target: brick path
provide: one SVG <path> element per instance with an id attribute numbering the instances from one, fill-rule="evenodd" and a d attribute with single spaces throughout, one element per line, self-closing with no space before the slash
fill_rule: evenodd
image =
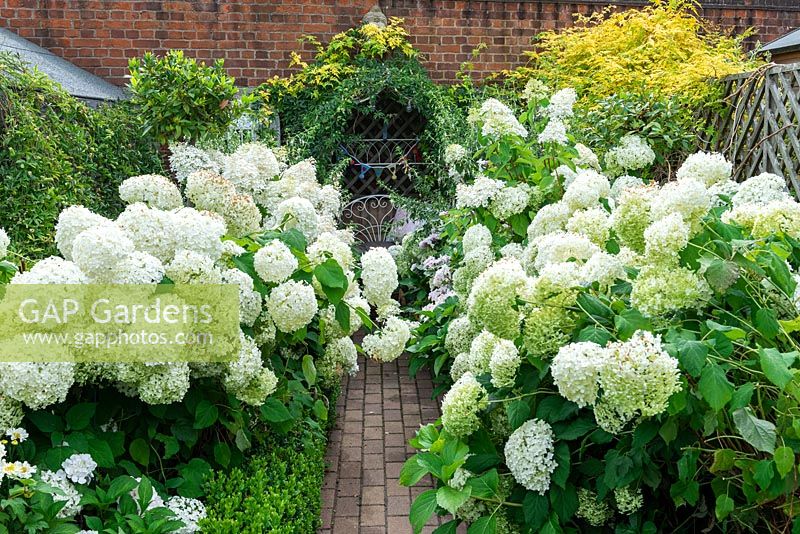
<path id="1" fill-rule="evenodd" d="M 323 505 L 321 534 L 410 534 L 412 530 L 407 518 L 412 498 L 433 486 L 431 478 L 426 476 L 426 482 L 412 488 L 401 487 L 397 482 L 402 464 L 414 451 L 407 443 L 415 434 L 421 424 L 435 421 L 439 416 L 438 402 L 431 399 L 432 383 L 428 374 L 421 370 L 416 380 L 409 379 L 407 354 L 397 361 L 387 364 L 359 359 L 360 371 L 355 377 L 345 378 L 337 407 L 338 416 L 337 425 L 331 433 L 326 459 L 328 467 L 322 492 Z M 436 523 L 432 521 L 423 532 L 430 533 Z"/>

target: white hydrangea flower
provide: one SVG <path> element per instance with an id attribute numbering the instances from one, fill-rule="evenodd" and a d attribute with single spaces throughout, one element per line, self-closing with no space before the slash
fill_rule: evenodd
<path id="1" fill-rule="evenodd" d="M 690 229 L 679 213 L 673 213 L 650 225 L 644 232 L 645 246 L 645 254 L 649 262 L 654 263 L 677 264 L 679 257 L 679 253 L 688 245 Z"/>
<path id="2" fill-rule="evenodd" d="M 534 262 L 534 266 L 538 272 L 548 265 L 566 262 L 572 259 L 582 262 L 587 260 L 601 250 L 585 235 L 566 232 L 557 232 L 540 237 L 536 241 L 537 253 Z"/>
<path id="3" fill-rule="evenodd" d="M 576 516 L 584 520 L 591 525 L 595 527 L 601 527 L 613 517 L 613 511 L 605 500 L 598 500 L 597 494 L 590 490 L 585 488 L 578 489 L 578 509 L 576 512 Z"/>
<path id="4" fill-rule="evenodd" d="M 281 202 L 277 207 L 274 216 L 275 223 L 279 225 L 282 224 L 285 229 L 297 228 L 310 241 L 316 239 L 319 232 L 319 219 L 316 211 L 312 203 L 308 199 L 297 197 L 293 197 Z"/>
<path id="5" fill-rule="evenodd" d="M 197 524 L 203 519 L 207 517 L 206 509 L 202 502 L 196 499 L 177 496 L 173 496 L 167 500 L 166 507 L 174 513 L 179 520 L 183 522 L 185 526 L 175 531 L 175 534 L 191 534 L 202 531 Z"/>
<path id="6" fill-rule="evenodd" d="M 261 279 L 269 283 L 281 283 L 287 280 L 297 269 L 299 264 L 297 259 L 288 246 L 278 239 L 274 239 L 265 245 L 254 254 L 254 269 Z"/>
<path id="7" fill-rule="evenodd" d="M 523 212 L 529 204 L 531 199 L 531 188 L 526 184 L 520 184 L 513 187 L 504 187 L 495 195 L 489 206 L 490 212 L 499 220 L 504 221 L 515 215 Z"/>
<path id="8" fill-rule="evenodd" d="M 318 310 L 318 305 L 313 287 L 305 283 L 292 280 L 288 280 L 274 288 L 267 299 L 267 309 L 277 329 L 285 333 L 290 333 L 306 326 L 312 321 Z"/>
<path id="9" fill-rule="evenodd" d="M 722 154 L 699 151 L 689 156 L 677 171 L 676 176 L 677 180 L 681 180 L 687 178 L 695 179 L 703 183 L 706 187 L 710 187 L 715 184 L 723 182 L 731 178 L 733 166 Z"/>
<path id="10" fill-rule="evenodd" d="M 593 406 L 596 402 L 599 388 L 598 381 L 600 368 L 606 358 L 605 349 L 592 342 L 576 342 L 562 347 L 553 359 L 550 369 L 554 383 L 557 387 L 560 395 L 580 407 Z"/>
<path id="11" fill-rule="evenodd" d="M 117 219 L 117 225 L 126 231 L 138 251 L 150 254 L 165 263 L 172 259 L 178 246 L 177 223 L 175 213 L 148 208 L 145 204 L 138 203 L 129 205 Z"/>
<path id="12" fill-rule="evenodd" d="M 222 255 L 222 238 L 226 232 L 226 225 L 223 218 L 210 212 L 201 212 L 191 208 L 182 208 L 174 213 L 173 221 L 175 225 L 174 238 L 179 248 L 190 250 L 210 257 L 213 261 L 217 261 Z"/>
<path id="13" fill-rule="evenodd" d="M 358 361 L 358 352 L 351 338 L 349 337 L 342 337 L 332 340 L 327 344 L 325 350 L 324 363 L 332 368 L 337 379 L 341 371 L 353 377 L 359 370 Z"/>
<path id="14" fill-rule="evenodd" d="M 207 170 L 218 174 L 220 170 L 220 165 L 210 154 L 203 150 L 192 145 L 184 143 L 171 143 L 169 147 L 170 151 L 169 162 L 170 168 L 180 183 L 183 183 L 190 174 L 198 171 Z"/>
<path id="15" fill-rule="evenodd" d="M 369 302 L 377 307 L 382 306 L 392 301 L 391 296 L 398 286 L 398 276 L 396 263 L 389 252 L 383 248 L 373 248 L 364 253 L 361 259 L 362 269 L 361 276 L 364 296 Z"/>
<path id="16" fill-rule="evenodd" d="M 618 145 L 613 148 L 606 153 L 605 158 L 607 166 L 615 174 L 621 174 L 621 171 L 627 171 L 643 169 L 652 165 L 655 161 L 656 155 L 646 140 L 635 134 L 628 134 L 621 138 Z"/>
<path id="17" fill-rule="evenodd" d="M 228 202 L 230 198 L 236 195 L 236 189 L 234 185 L 219 174 L 205 170 L 189 174 L 186 179 L 185 192 L 186 196 L 194 205 L 197 209 L 213 211 L 220 212 Z"/>
<path id="18" fill-rule="evenodd" d="M 240 323 L 250 327 L 254 325 L 262 310 L 262 296 L 254 288 L 254 281 L 249 275 L 238 269 L 228 269 L 222 272 L 222 282 L 226 284 L 235 284 L 239 286 L 239 299 Z"/>
<path id="19" fill-rule="evenodd" d="M 600 206 L 576 211 L 570 218 L 567 223 L 566 228 L 568 232 L 585 236 L 592 242 L 600 247 L 604 247 L 610 236 L 611 222 L 608 212 Z"/>
<path id="20" fill-rule="evenodd" d="M 229 197 L 226 204 L 218 211 L 224 218 L 227 225 L 227 229 L 230 235 L 236 237 L 240 237 L 255 233 L 261 228 L 262 216 L 261 212 L 253 199 L 250 195 L 237 194 Z"/>
<path id="21" fill-rule="evenodd" d="M 131 177 L 123 181 L 119 187 L 120 199 L 129 204 L 140 202 L 145 204 L 152 208 L 166 210 L 176 209 L 183 206 L 183 200 L 179 190 L 172 181 L 161 175 L 140 175 Z"/>
<path id="22" fill-rule="evenodd" d="M 649 265 L 642 268 L 637 277 L 632 283 L 631 304 L 645 315 L 651 317 L 659 316 L 683 309 L 695 307 L 709 299 L 712 292 L 706 280 L 693 271 L 682 267 L 674 267 L 663 265 Z"/>
<path id="23" fill-rule="evenodd" d="M 463 208 L 469 208 L 488 207 L 491 201 L 505 186 L 504 181 L 489 178 L 483 175 L 479 175 L 471 185 L 460 183 L 456 185 L 456 207 L 460 209 Z"/>
<path id="24" fill-rule="evenodd" d="M 566 88 L 558 91 L 551 96 L 545 112 L 551 119 L 558 119 L 562 120 L 572 117 L 573 113 L 573 107 L 577 100 L 577 94 L 575 90 L 571 88 Z"/>
<path id="25" fill-rule="evenodd" d="M 540 144 L 553 143 L 564 145 L 568 143 L 567 130 L 566 124 L 559 119 L 551 118 L 546 125 L 542 132 L 538 135 L 537 139 Z"/>
<path id="26" fill-rule="evenodd" d="M 703 217 L 707 214 L 713 204 L 712 196 L 701 182 L 691 178 L 685 178 L 680 181 L 667 183 L 657 192 L 650 206 L 651 221 L 656 222 L 674 213 L 678 213 L 689 226 L 693 235 L 699 231 Z"/>
<path id="27" fill-rule="evenodd" d="M 378 334 L 370 334 L 364 337 L 362 346 L 367 355 L 373 359 L 384 363 L 396 360 L 403 352 L 411 336 L 410 324 L 406 321 L 396 316 L 388 317 L 384 326 Z"/>
<path id="28" fill-rule="evenodd" d="M 508 135 L 516 135 L 525 138 L 528 134 L 527 130 L 522 126 L 514 115 L 510 108 L 495 98 L 490 98 L 483 102 L 479 109 L 475 109 L 470 111 L 468 119 L 470 123 L 475 124 L 480 123 L 482 127 L 482 135 L 489 138 L 498 139 L 503 136 Z"/>
<path id="29" fill-rule="evenodd" d="M 494 346 L 489 363 L 492 384 L 498 388 L 513 387 L 518 369 L 521 363 L 520 353 L 512 341 L 499 339 Z"/>
<path id="30" fill-rule="evenodd" d="M 522 93 L 522 98 L 529 102 L 537 102 L 547 97 L 550 92 L 550 90 L 545 83 L 535 78 L 530 78 L 526 83 Z"/>
<path id="31" fill-rule="evenodd" d="M 308 247 L 307 254 L 310 263 L 315 266 L 321 264 L 329 257 L 333 258 L 340 265 L 344 271 L 350 270 L 354 263 L 354 259 L 352 249 L 350 245 L 342 240 L 339 233 L 329 232 L 325 232 L 320 234 L 314 242 Z"/>
<path id="32" fill-rule="evenodd" d="M 214 260 L 203 254 L 190 250 L 180 250 L 175 253 L 173 260 L 166 265 L 166 275 L 174 282 L 180 284 L 218 284 L 222 283 L 222 274 L 215 264 Z"/>
<path id="33" fill-rule="evenodd" d="M 129 257 L 135 250 L 134 244 L 127 233 L 116 225 L 111 225 L 96 226 L 83 231 L 74 238 L 72 256 L 75 263 L 85 274 L 97 281 L 110 281 L 113 277 L 119 263 Z"/>
<path id="34" fill-rule="evenodd" d="M 545 205 L 537 212 L 527 230 L 528 240 L 532 241 L 537 237 L 563 230 L 564 230 L 572 212 L 567 204 L 562 201 L 553 204 Z"/>
<path id="35" fill-rule="evenodd" d="M 722 205 L 723 203 L 719 197 L 724 196 L 729 198 L 727 199 L 732 199 L 739 190 L 740 184 L 730 179 L 715 183 L 708 188 L 710 194 L 718 199 L 715 205 Z"/>
<path id="36" fill-rule="evenodd" d="M 462 239 L 462 249 L 465 256 L 472 251 L 479 248 L 490 247 L 492 243 L 492 235 L 490 230 L 485 226 L 481 224 L 477 224 L 470 227 L 466 230 Z"/>
<path id="37" fill-rule="evenodd" d="M 615 502 L 620 513 L 627 515 L 635 513 L 643 506 L 644 502 L 641 489 L 639 488 L 631 488 L 631 486 L 625 486 L 623 487 L 614 489 L 614 494 Z"/>
<path id="38" fill-rule="evenodd" d="M 550 487 L 551 477 L 557 466 L 554 454 L 554 437 L 552 429 L 547 422 L 537 419 L 531 419 L 514 431 L 508 439 L 504 449 L 506 464 L 514 478 L 519 484 L 531 491 L 544 495 Z"/>
<path id="39" fill-rule="evenodd" d="M 528 280 L 523 268 L 518 260 L 511 258 L 503 258 L 493 264 L 475 280 L 467 302 L 468 316 L 478 325 L 500 337 L 507 339 L 513 339 L 518 335 L 521 318 L 519 311 L 515 308 L 516 299 Z"/>
<path id="40" fill-rule="evenodd" d="M 774 201 L 784 200 L 790 197 L 785 179 L 775 174 L 765 172 L 759 175 L 749 178 L 741 183 L 738 190 L 731 200 L 734 207 L 750 204 L 767 204 Z"/>
<path id="41" fill-rule="evenodd" d="M 442 424 L 445 430 L 457 437 L 464 437 L 469 435 L 479 428 L 480 422 L 477 413 L 488 405 L 488 396 L 486 391 L 470 372 L 466 372 L 453 385 L 444 397 L 442 404 Z"/>
<path id="42" fill-rule="evenodd" d="M 627 175 L 616 177 L 611 187 L 610 198 L 615 200 L 619 199 L 623 191 L 630 188 L 640 187 L 645 185 L 643 180 L 635 176 Z"/>
<path id="43" fill-rule="evenodd" d="M 608 178 L 593 170 L 582 170 L 578 174 L 573 182 L 567 187 L 562 200 L 572 211 L 596 206 L 601 198 L 609 198 L 611 187 Z"/>
<path id="44" fill-rule="evenodd" d="M 254 340 L 240 332 L 240 349 L 237 359 L 228 363 L 223 380 L 224 389 L 241 401 L 252 406 L 259 406 L 263 404 L 268 396 L 275 391 L 278 380 L 273 371 L 263 365 L 261 350 Z"/>
<path id="45" fill-rule="evenodd" d="M 625 267 L 627 263 L 624 255 L 613 255 L 604 251 L 600 251 L 591 256 L 581 268 L 581 272 L 580 277 L 582 281 L 582 285 L 589 285 L 595 282 L 603 289 L 609 287 L 617 280 L 626 280 L 628 276 Z"/>
<path id="46" fill-rule="evenodd" d="M 525 251 L 523 246 L 519 243 L 513 243 L 513 242 L 505 245 L 499 250 L 501 257 L 506 258 L 514 258 L 520 261 L 523 259 Z"/>
<path id="47" fill-rule="evenodd" d="M 52 256 L 38 262 L 28 271 L 16 273 L 10 283 L 13 284 L 83 284 L 88 283 L 88 278 L 80 269 L 77 265 L 70 261 L 54 256 Z"/>
<path id="48" fill-rule="evenodd" d="M 789 198 L 764 204 L 747 204 L 739 206 L 728 212 L 724 213 L 722 219 L 726 222 L 734 221 L 749 230 L 755 238 L 763 238 L 781 232 L 795 238 L 800 237 L 800 204 Z"/>
<path id="49" fill-rule="evenodd" d="M 78 484 L 87 484 L 92 480 L 95 470 L 98 466 L 90 454 L 74 454 L 64 460 L 61 466 L 67 478 L 72 482 Z"/>
<path id="50" fill-rule="evenodd" d="M 233 154 L 228 158 L 222 175 L 235 185 L 240 192 L 246 193 L 258 198 L 269 181 L 279 174 L 279 164 L 273 152 L 265 145 L 258 143 L 246 143 L 239 146 Z"/>
<path id="51" fill-rule="evenodd" d="M 444 160 L 445 164 L 451 166 L 466 160 L 468 156 L 467 151 L 462 145 L 453 143 L 455 144 L 450 144 L 445 148 L 444 155 Z"/>
<path id="52" fill-rule="evenodd" d="M 157 258 L 145 252 L 135 251 L 116 265 L 110 279 L 110 283 L 115 284 L 158 284 L 164 277 L 166 272 L 163 263 Z"/>
<path id="53" fill-rule="evenodd" d="M 592 168 L 596 170 L 600 170 L 600 164 L 598 156 L 588 147 L 581 143 L 576 143 L 575 148 L 578 153 L 577 157 L 573 159 L 573 163 L 578 167 L 585 168 Z"/>
<path id="54" fill-rule="evenodd" d="M 8 254 L 8 248 L 10 244 L 10 239 L 4 229 L 0 227 L 0 260 L 3 260 Z"/>
<path id="55" fill-rule="evenodd" d="M 554 171 L 554 175 L 556 179 L 561 181 L 564 189 L 566 189 L 574 180 L 577 176 L 578 171 L 584 170 L 580 168 L 576 168 L 577 170 L 572 169 L 569 165 L 559 165 Z"/>
<path id="56" fill-rule="evenodd" d="M 64 502 L 64 506 L 57 514 L 57 518 L 66 518 L 73 517 L 80 513 L 82 509 L 80 502 L 82 497 L 81 495 L 68 479 L 64 471 L 60 470 L 56 472 L 46 470 L 41 472 L 41 480 L 46 484 L 59 490 L 62 493 L 55 493 L 51 494 L 53 501 L 57 503 Z"/>
<path id="57" fill-rule="evenodd" d="M 474 337 L 478 334 L 478 330 L 466 316 L 461 316 L 450 321 L 447 327 L 448 329 L 446 334 L 444 343 L 446 349 L 451 356 L 455 356 L 468 351 Z"/>
<path id="58" fill-rule="evenodd" d="M 74 239 L 81 233 L 86 230 L 96 226 L 113 225 L 110 220 L 100 215 L 94 213 L 82 206 L 72 206 L 65 209 L 60 213 L 56 226 L 55 241 L 59 251 L 65 259 L 72 260 L 72 252 Z"/>
<path id="59" fill-rule="evenodd" d="M 145 364 L 132 367 L 140 371 L 135 381 L 136 393 L 146 404 L 168 404 L 181 401 L 189 390 L 190 384 L 190 370 L 188 362 L 171 362 L 162 364 Z"/>

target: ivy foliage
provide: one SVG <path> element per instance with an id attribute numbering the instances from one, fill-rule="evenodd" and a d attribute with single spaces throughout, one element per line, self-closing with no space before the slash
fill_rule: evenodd
<path id="1" fill-rule="evenodd" d="M 280 115 L 285 143 L 296 158 L 314 157 L 323 180 L 330 182 L 338 179 L 337 172 L 343 164 L 340 147 L 353 139 L 347 130 L 358 113 L 378 119 L 387 118 L 381 103 L 387 98 L 418 111 L 426 121 L 420 140 L 420 147 L 425 159 L 426 169 L 414 177 L 416 197 L 425 199 L 425 203 L 412 203 L 431 214 L 436 206 L 445 206 L 454 189 L 441 163 L 445 146 L 459 139 L 459 134 L 465 130 L 465 113 L 459 109 L 446 88 L 434 84 L 420 63 L 418 51 L 411 46 L 402 19 L 392 18 L 384 29 L 371 23 L 339 33 L 326 46 L 309 37 L 305 39 L 316 46 L 316 55 L 311 63 L 305 63 L 295 54 L 295 64 L 301 70 L 287 78 L 275 78 L 262 85 L 258 91 L 263 106 Z"/>
<path id="2" fill-rule="evenodd" d="M 53 227 L 60 211 L 69 205 L 84 205 L 103 215 L 114 216 L 123 209 L 116 190 L 123 179 L 133 175 L 161 172 L 161 164 L 152 140 L 141 133 L 141 120 L 126 102 L 92 109 L 71 96 L 41 72 L 29 68 L 14 54 L 2 53 L 0 60 L 0 155 L 0 227 L 4 227 L 11 238 L 13 251 L 25 257 L 38 258 L 54 253 Z"/>

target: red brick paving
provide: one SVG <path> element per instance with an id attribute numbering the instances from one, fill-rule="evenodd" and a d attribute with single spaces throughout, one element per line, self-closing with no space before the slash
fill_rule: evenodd
<path id="1" fill-rule="evenodd" d="M 412 489 L 398 485 L 399 472 L 404 462 L 414 451 L 407 443 L 415 434 L 421 424 L 435 421 L 439 416 L 438 402 L 431 397 L 433 387 L 429 375 L 422 370 L 414 380 L 408 375 L 408 357 L 405 355 L 395 362 L 384 364 L 361 358 L 359 364 L 361 369 L 355 377 L 345 378 L 337 407 L 338 417 L 336 427 L 331 433 L 326 460 L 328 467 L 322 492 L 323 505 L 321 534 L 409 534 L 413 531 L 407 519 L 413 497 L 434 486 L 429 476 Z M 431 533 L 439 522 L 435 517 L 423 532 Z"/>

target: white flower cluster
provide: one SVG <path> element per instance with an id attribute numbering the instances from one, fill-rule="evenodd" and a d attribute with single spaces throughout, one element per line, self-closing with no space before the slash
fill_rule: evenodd
<path id="1" fill-rule="evenodd" d="M 165 507 L 174 513 L 178 520 L 183 522 L 184 526 L 175 531 L 175 534 L 192 534 L 201 531 L 198 523 L 203 519 L 207 517 L 207 512 L 205 507 L 202 502 L 196 499 L 178 496 L 173 496 L 167 500 Z"/>
<path id="2" fill-rule="evenodd" d="M 390 253 L 384 248 L 375 248 L 367 251 L 361 258 L 362 269 L 361 276 L 364 296 L 371 304 L 379 308 L 393 303 L 392 295 L 398 286 L 398 276 L 396 264 Z"/>
<path id="3" fill-rule="evenodd" d="M 468 121 L 472 124 L 480 124 L 482 128 L 482 135 L 487 138 L 498 139 L 507 135 L 514 135 L 525 138 L 529 133 L 519 122 L 509 107 L 498 100 L 494 98 L 488 98 L 479 108 L 471 110 L 468 117 Z"/>
<path id="4" fill-rule="evenodd" d="M 289 248 L 289 247 L 279 240 L 275 239 L 270 241 L 256 252 L 254 256 L 254 269 L 261 279 L 269 283 L 279 284 L 287 280 L 294 272 L 298 267 L 298 260 Z"/>
<path id="5" fill-rule="evenodd" d="M 0 228 L 0 260 L 3 260 L 8 254 L 8 250 L 10 243 L 10 239 L 6 232 L 3 228 Z"/>
<path id="6" fill-rule="evenodd" d="M 552 429 L 547 422 L 537 419 L 531 419 L 515 430 L 508 439 L 504 449 L 506 464 L 514 478 L 518 483 L 527 489 L 544 495 L 550 487 L 551 477 L 557 466 L 554 454 L 554 437 Z"/>
<path id="7" fill-rule="evenodd" d="M 219 173 L 222 163 L 207 152 L 195 146 L 184 143 L 176 143 L 169 146 L 170 152 L 169 161 L 171 169 L 180 183 L 185 182 L 189 175 L 197 171 L 207 170 L 215 173 Z"/>
<path id="8" fill-rule="evenodd" d="M 176 209 L 183 206 L 183 199 L 178 189 L 172 181 L 162 175 L 141 175 L 126 179 L 119 185 L 119 197 L 127 204 L 141 202 L 152 208 L 164 210 Z"/>
<path id="9" fill-rule="evenodd" d="M 663 350 L 660 338 L 646 331 L 637 331 L 630 340 L 611 344 L 604 348 L 591 342 L 572 343 L 561 348 L 555 357 L 551 369 L 555 383 L 561 395 L 581 406 L 593 406 L 598 425 L 609 433 L 618 433 L 631 421 L 638 417 L 651 417 L 662 413 L 666 408 L 670 397 L 681 389 L 677 360 Z"/>
<path id="10" fill-rule="evenodd" d="M 445 429 L 455 436 L 462 437 L 467 436 L 479 428 L 480 424 L 478 413 L 488 405 L 488 398 L 486 390 L 480 384 L 471 372 L 467 372 L 457 380 L 444 397 L 442 404 L 442 423 Z"/>
<path id="11" fill-rule="evenodd" d="M 615 175 L 623 174 L 626 171 L 640 170 L 648 167 L 654 163 L 656 157 L 655 153 L 647 142 L 639 136 L 634 134 L 629 134 L 624 136 L 620 139 L 619 144 L 607 152 L 605 156 L 606 165 L 610 172 Z"/>
<path id="12" fill-rule="evenodd" d="M 723 155 L 718 153 L 708 153 L 700 151 L 694 154 L 690 155 L 676 172 L 676 179 L 681 180 L 687 178 L 695 179 L 703 183 L 707 188 L 717 184 L 731 180 L 733 166 L 731 162 L 727 161 Z"/>
<path id="13" fill-rule="evenodd" d="M 552 95 L 548 105 L 544 111 L 548 118 L 548 121 L 543 130 L 538 136 L 537 141 L 542 144 L 553 143 L 564 145 L 568 142 L 566 121 L 573 115 L 573 107 L 577 99 L 577 94 L 573 89 L 567 88 L 559 91 Z"/>

